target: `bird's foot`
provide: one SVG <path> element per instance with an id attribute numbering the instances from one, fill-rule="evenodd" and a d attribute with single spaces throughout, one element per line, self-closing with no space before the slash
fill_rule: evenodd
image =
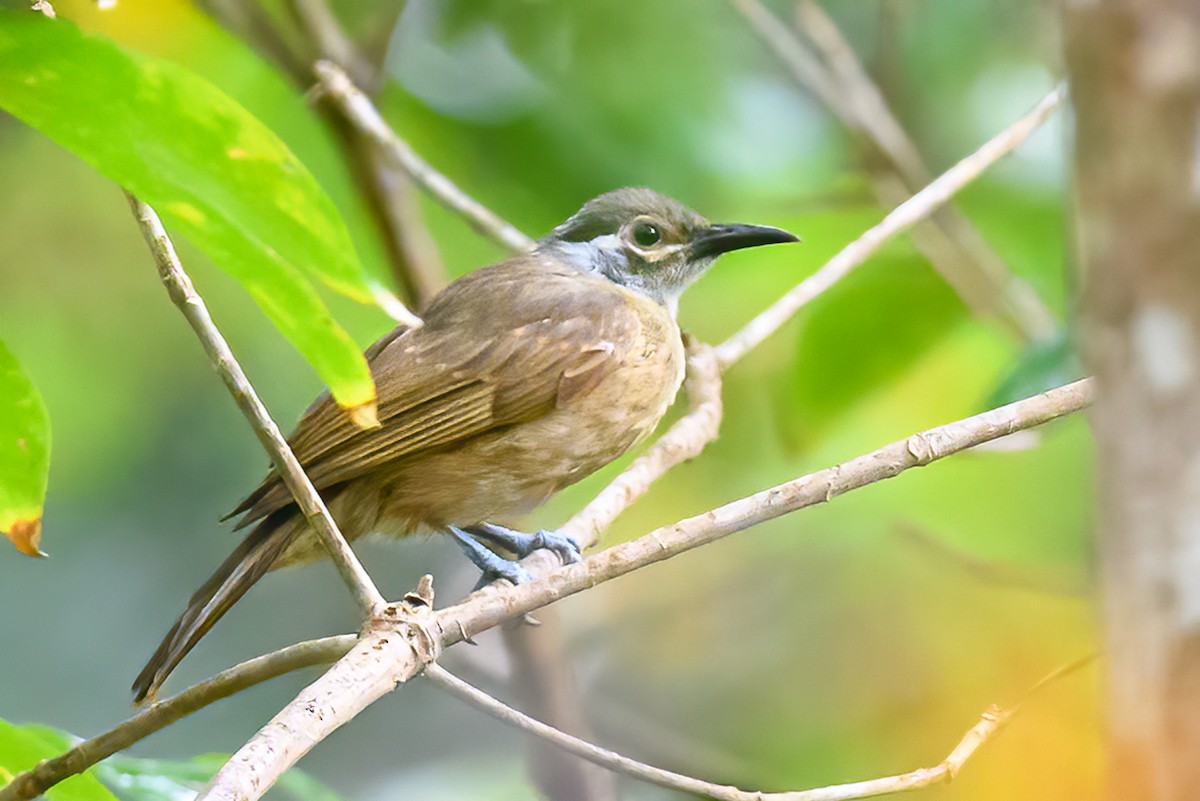
<path id="1" fill-rule="evenodd" d="M 581 560 L 581 552 L 578 544 L 573 538 L 545 529 L 530 534 L 489 523 L 481 523 L 468 530 L 477 536 L 494 543 L 512 552 L 520 559 L 524 558 L 539 549 L 546 549 L 558 555 L 564 564 L 571 564 Z"/>
<path id="2" fill-rule="evenodd" d="M 528 582 L 530 577 L 527 571 L 515 561 L 503 558 L 479 542 L 466 531 L 455 526 L 447 526 L 448 532 L 453 536 L 470 560 L 484 574 L 476 589 L 496 579 L 505 579 L 515 585 Z"/>

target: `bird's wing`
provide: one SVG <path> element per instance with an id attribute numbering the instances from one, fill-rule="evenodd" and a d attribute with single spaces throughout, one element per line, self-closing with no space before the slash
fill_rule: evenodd
<path id="1" fill-rule="evenodd" d="M 539 418 L 560 403 L 596 387 L 638 335 L 638 315 L 629 308 L 624 292 L 605 281 L 582 281 L 579 275 L 538 274 L 537 279 L 549 284 L 530 296 L 503 275 L 482 283 L 489 295 L 487 304 L 454 303 L 451 310 L 472 306 L 492 320 L 467 323 L 434 307 L 427 311 L 427 325 L 395 338 L 377 351 L 370 363 L 378 388 L 380 428 L 359 430 L 326 394 L 306 412 L 289 442 L 318 491 L 336 487 L 401 458 L 451 448 L 494 429 Z M 245 514 L 238 526 L 246 525 L 292 503 L 292 497 L 275 472 L 230 515 Z"/>

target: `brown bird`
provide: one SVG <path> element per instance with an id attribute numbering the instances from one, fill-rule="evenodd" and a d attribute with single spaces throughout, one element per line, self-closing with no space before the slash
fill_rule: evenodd
<path id="1" fill-rule="evenodd" d="M 451 533 L 485 575 L 519 582 L 527 578 L 520 567 L 479 543 L 476 536 L 521 557 L 547 546 L 568 562 L 580 558 L 576 543 L 547 531 L 527 535 L 500 525 L 530 511 L 558 491 L 601 468 L 651 432 L 672 403 L 683 379 L 684 353 L 676 312 L 680 295 L 720 254 L 736 249 L 798 240 L 781 229 L 746 225 L 714 225 L 680 203 L 647 189 L 626 187 L 594 198 L 526 253 L 474 272 L 450 284 L 423 310 L 424 326 L 390 332 L 365 351 L 377 388 L 380 427 L 362 431 L 324 393 L 307 411 L 288 441 L 347 539 L 374 532 L 401 537 L 423 529 Z M 132 685 L 137 701 L 147 698 L 222 615 L 268 570 L 323 559 L 327 554 L 275 471 L 227 517 L 242 515 L 238 528 L 258 524 L 198 591 Z"/>

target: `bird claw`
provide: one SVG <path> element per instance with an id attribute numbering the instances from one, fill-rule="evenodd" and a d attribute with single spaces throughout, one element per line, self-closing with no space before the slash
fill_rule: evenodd
<path id="1" fill-rule="evenodd" d="M 542 529 L 532 534 L 528 534 L 491 523 L 481 523 L 468 530 L 473 534 L 508 550 L 522 559 L 539 549 L 545 549 L 557 554 L 564 564 L 571 564 L 581 560 L 581 550 L 576 540 L 547 529 Z"/>
<path id="2" fill-rule="evenodd" d="M 515 561 L 503 558 L 480 543 L 469 533 L 455 526 L 447 526 L 447 531 L 453 536 L 468 558 L 483 574 L 475 589 L 477 589 L 497 579 L 504 579 L 515 585 L 529 581 L 530 577 L 527 571 Z"/>
<path id="3" fill-rule="evenodd" d="M 497 580 L 504 579 L 515 585 L 526 583 L 532 579 L 529 573 L 516 562 L 496 556 L 496 563 L 485 566 L 475 565 L 481 569 L 481 576 L 472 591 L 477 591 Z"/>
<path id="4" fill-rule="evenodd" d="M 562 535 L 548 529 L 542 529 L 531 535 L 531 545 L 526 554 L 520 554 L 521 558 L 538 549 L 545 549 L 557 554 L 564 564 L 571 564 L 579 562 L 582 558 L 580 546 L 573 537 Z"/>

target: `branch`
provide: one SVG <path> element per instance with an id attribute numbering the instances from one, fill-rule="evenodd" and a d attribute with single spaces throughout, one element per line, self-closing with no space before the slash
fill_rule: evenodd
<path id="1" fill-rule="evenodd" d="M 354 41 L 342 28 L 337 18 L 324 0 L 288 0 L 284 5 L 297 23 L 318 59 L 326 59 L 338 64 L 347 71 L 355 83 L 373 93 L 378 87 L 381 70 L 361 55 Z"/>
<path id="2" fill-rule="evenodd" d="M 1067 91 L 1061 86 L 1048 94 L 1030 112 L 945 172 L 922 190 L 897 207 L 880 222 L 848 245 L 815 273 L 795 287 L 717 348 L 718 359 L 723 368 L 731 365 L 777 330 L 804 306 L 874 254 L 889 238 L 903 232 L 938 208 L 990 166 L 1017 147 L 1060 106 Z"/>
<path id="3" fill-rule="evenodd" d="M 994 706 L 985 711 L 978 722 L 962 737 L 947 757 L 935 766 L 892 776 L 807 790 L 772 793 L 742 790 L 731 786 L 720 785 L 645 764 L 582 740 L 536 720 L 507 705 L 434 664 L 426 667 L 425 676 L 441 689 L 509 725 L 535 735 L 561 749 L 608 769 L 666 788 L 705 796 L 722 801 L 845 801 L 890 793 L 905 792 L 952 780 L 975 752 L 1004 726 L 1034 692 L 1090 663 L 1095 657 L 1089 656 L 1057 669 L 1034 685 L 1019 702 L 1006 709 Z"/>
<path id="4" fill-rule="evenodd" d="M 326 107 L 348 160 L 357 177 L 381 231 L 397 285 L 408 292 L 419 309 L 449 282 L 436 244 L 426 225 L 412 181 L 402 168 L 393 162 L 376 140 L 360 131 L 336 103 Z M 363 55 L 354 40 L 345 33 L 336 16 L 323 0 L 289 0 L 287 6 L 318 60 L 323 58 L 343 66 L 355 83 L 374 92 L 382 82 L 380 63 Z M 300 81 L 304 87 L 316 71 L 313 67 Z"/>
<path id="5" fill-rule="evenodd" d="M 261 797 L 283 772 L 323 739 L 378 699 L 419 673 L 441 653 L 441 640 L 432 611 L 433 596 L 431 576 L 425 575 L 417 591 L 407 594 L 401 603 L 388 605 L 370 623 L 348 654 L 302 692 L 232 756 L 196 798 L 248 801 Z"/>
<path id="6" fill-rule="evenodd" d="M 152 704 L 109 731 L 79 743 L 59 756 L 42 761 L 34 768 L 18 775 L 8 784 L 0 788 L 0 801 L 27 801 L 41 795 L 66 778 L 81 773 L 111 755 L 128 747 L 163 728 L 219 700 L 275 677 L 300 669 L 333 662 L 349 651 L 357 638 L 353 635 L 342 635 L 299 643 L 236 665 L 169 698 Z"/>
<path id="7" fill-rule="evenodd" d="M 211 362 L 250 424 L 308 522 L 321 538 L 340 574 L 351 590 L 365 618 L 369 617 L 386 603 L 339 530 L 323 501 L 313 486 L 212 319 L 203 300 L 197 293 L 176 254 L 171 240 L 153 209 L 127 192 L 127 197 L 171 299 L 179 308 L 195 332 Z"/>
<path id="8" fill-rule="evenodd" d="M 437 616 L 448 645 L 521 614 L 609 580 L 791 512 L 828 501 L 847 492 L 893 477 L 911 468 L 924 466 L 953 454 L 1084 409 L 1092 402 L 1094 391 L 1092 379 L 1083 379 L 981 414 L 921 432 L 835 466 L 781 484 L 602 551 L 517 587 L 487 588 L 471 595 L 460 604 L 441 610 Z"/>
<path id="9" fill-rule="evenodd" d="M 319 88 L 359 130 L 374 141 L 421 186 L 446 208 L 464 218 L 474 230 L 512 252 L 523 252 L 532 248 L 535 242 L 483 205 L 469 196 L 446 177 L 426 162 L 402 139 L 392 130 L 366 95 L 356 87 L 342 68 L 330 61 L 320 61 L 314 66 L 319 82 Z"/>
<path id="10" fill-rule="evenodd" d="M 730 0 L 734 7 L 788 68 L 794 79 L 823 102 L 851 133 L 896 178 L 876 172 L 872 182 L 882 203 L 893 205 L 930 181 L 931 175 L 916 146 L 889 107 L 883 95 L 833 21 L 814 0 L 804 0 L 797 5 L 796 25 L 810 40 L 817 53 L 757 0 Z M 913 232 L 914 243 L 969 307 L 994 315 L 1014 333 L 1027 341 L 1047 338 L 1058 328 L 1054 317 L 1027 283 L 1012 274 L 967 218 L 950 206 L 938 212 L 934 220 Z"/>
<path id="11" fill-rule="evenodd" d="M 374 700 L 419 673 L 436 658 L 438 650 L 562 598 L 793 511 L 825 502 L 845 493 L 1009 434 L 1042 424 L 1085 408 L 1092 401 L 1093 387 L 1089 378 L 981 414 L 922 432 L 836 466 L 790 481 L 597 553 L 580 562 L 545 572 L 530 559 L 524 562 L 534 579 L 514 587 L 488 587 L 416 624 L 405 618 L 397 630 L 377 620 L 348 655 L 294 700 L 232 757 L 197 801 L 220 799 L 253 801 L 318 741 L 343 725 Z"/>

